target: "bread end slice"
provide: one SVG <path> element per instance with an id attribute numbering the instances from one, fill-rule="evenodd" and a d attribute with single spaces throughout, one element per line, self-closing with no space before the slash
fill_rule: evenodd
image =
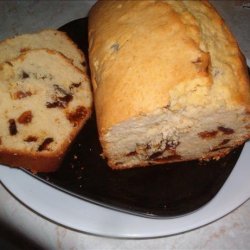
<path id="1" fill-rule="evenodd" d="M 92 96 L 89 79 L 86 75 L 72 64 L 68 59 L 58 52 L 44 49 L 30 50 L 22 54 L 17 58 L 0 65 L 0 103 L 1 107 L 0 114 L 0 163 L 16 167 L 23 167 L 35 172 L 48 172 L 55 171 L 59 166 L 65 153 L 77 134 L 91 115 L 92 101 Z"/>

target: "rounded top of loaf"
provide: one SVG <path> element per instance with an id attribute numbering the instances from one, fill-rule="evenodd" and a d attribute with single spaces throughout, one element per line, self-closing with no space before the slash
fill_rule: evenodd
<path id="1" fill-rule="evenodd" d="M 116 124 L 131 118 L 149 113 L 164 107 L 176 111 L 192 106 L 214 107 L 224 105 L 233 108 L 240 106 L 249 109 L 250 105 L 249 77 L 244 59 L 234 38 L 222 19 L 211 5 L 205 1 L 99 1 L 91 10 L 89 16 L 89 43 L 90 63 L 99 131 L 103 133 Z"/>

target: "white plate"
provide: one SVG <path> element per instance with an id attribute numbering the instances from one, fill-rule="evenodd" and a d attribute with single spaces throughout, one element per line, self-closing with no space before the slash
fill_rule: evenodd
<path id="1" fill-rule="evenodd" d="M 10 168 L 0 165 L 0 181 L 13 195 L 28 207 L 43 216 L 57 223 L 73 229 L 93 234 L 112 237 L 129 238 L 147 238 L 171 235 L 194 229 L 207 224 L 218 219 L 227 214 L 242 204 L 250 198 L 250 142 L 246 143 L 239 159 L 231 174 L 217 195 L 206 205 L 194 212 L 180 217 L 168 219 L 152 219 L 133 215 L 106 208 L 83 200 L 52 187 L 43 182 L 20 170 Z M 94 3 L 90 1 L 86 1 L 83 7 L 88 8 Z M 250 65 L 250 60 L 247 64 Z"/>
<path id="2" fill-rule="evenodd" d="M 225 215 L 233 210 L 250 198 L 250 142 L 247 142 L 236 165 L 231 174 L 220 191 L 209 203 L 198 210 L 187 215 L 169 219 L 153 219 L 141 217 L 117 211 L 99 206 L 72 196 L 52 187 L 24 172 L 20 170 L 8 168 L 0 165 L 0 179 L 3 184 L 14 196 L 36 212 L 53 221 L 73 229 L 97 235 L 126 238 L 147 238 L 163 236 L 175 234 L 190 230 L 207 224 Z"/>

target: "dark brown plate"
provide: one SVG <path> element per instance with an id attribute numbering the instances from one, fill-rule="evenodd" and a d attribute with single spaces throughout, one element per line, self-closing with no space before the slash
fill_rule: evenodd
<path id="1" fill-rule="evenodd" d="M 119 171 L 114 171 L 109 168 L 104 160 L 100 157 L 101 149 L 98 138 L 94 114 L 77 137 L 71 148 L 67 154 L 60 168 L 57 172 L 49 174 L 38 174 L 36 176 L 49 184 L 70 194 L 91 202 L 114 209 L 143 216 L 152 217 L 156 218 L 178 216 L 197 210 L 211 200 L 217 193 L 224 184 L 235 165 L 241 152 L 242 146 L 236 149 L 224 158 L 218 161 L 202 162 L 195 161 L 163 165 Z M 74 40 L 83 51 L 87 54 L 88 45 L 87 36 L 87 19 L 83 18 L 70 22 L 59 29 L 66 32 Z"/>

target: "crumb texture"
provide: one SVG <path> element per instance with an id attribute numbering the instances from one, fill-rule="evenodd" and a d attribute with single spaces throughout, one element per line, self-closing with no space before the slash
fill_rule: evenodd
<path id="1" fill-rule="evenodd" d="M 60 160 L 73 139 L 89 117 L 91 112 L 92 98 L 89 79 L 67 59 L 59 53 L 54 51 L 42 49 L 30 50 L 23 53 L 17 58 L 9 61 L 0 65 L 0 136 L 1 140 L 0 147 L 0 162 L 12 165 L 19 164 L 16 162 L 12 162 L 7 156 L 13 155 L 25 158 L 23 167 L 32 168 L 34 163 L 30 164 L 29 159 L 38 159 L 35 163 L 37 172 L 39 169 L 39 158 L 56 159 Z"/>

